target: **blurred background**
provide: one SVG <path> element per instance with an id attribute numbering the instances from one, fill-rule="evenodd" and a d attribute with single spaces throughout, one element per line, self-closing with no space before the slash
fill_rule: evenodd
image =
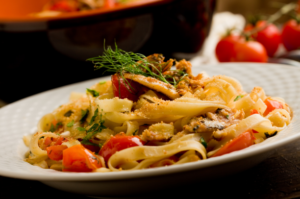
<path id="1" fill-rule="evenodd" d="M 52 5 L 46 0 L 9 0 L 0 0 L 0 37 L 1 57 L 0 66 L 1 70 L 0 85 L 0 107 L 31 95 L 62 86 L 106 75 L 101 71 L 94 71 L 92 63 L 86 61 L 87 58 L 94 57 L 102 54 L 104 45 L 112 45 L 117 44 L 122 50 L 137 52 L 147 55 L 155 53 L 162 53 L 168 58 L 173 57 L 179 59 L 185 58 L 189 60 L 199 57 L 200 59 L 212 53 L 223 29 L 216 34 L 213 43 L 205 42 L 212 25 L 216 27 L 223 24 L 217 21 L 212 22 L 215 15 L 222 13 L 227 13 L 228 18 L 224 18 L 228 23 L 235 22 L 242 29 L 245 24 L 245 19 L 251 15 L 256 14 L 270 15 L 274 13 L 285 4 L 297 1 L 278 0 L 274 1 L 248 0 L 160 0 L 139 0 L 131 1 L 126 4 L 119 3 L 106 4 L 102 3 L 100 8 L 92 9 L 93 5 L 81 4 L 83 11 L 76 10 L 69 13 L 58 13 L 53 11 L 73 9 L 59 4 Z M 285 16 L 276 21 L 279 27 L 289 18 Z M 211 58 L 207 58 L 203 63 L 209 63 Z M 45 12 L 48 8 L 52 12 Z M 113 1 L 103 1 L 109 3 Z"/>

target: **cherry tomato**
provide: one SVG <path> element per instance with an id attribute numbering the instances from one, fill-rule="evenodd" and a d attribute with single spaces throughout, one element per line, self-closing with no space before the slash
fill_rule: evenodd
<path id="1" fill-rule="evenodd" d="M 98 157 L 92 152 L 84 147 L 83 145 L 79 144 L 71 147 L 67 149 L 63 150 L 63 171 L 80 172 L 90 172 L 102 166 L 100 161 Z"/>
<path id="2" fill-rule="evenodd" d="M 264 116 L 268 115 L 270 112 L 276 109 L 282 109 L 283 107 L 282 103 L 276 100 L 273 100 L 268 98 L 266 99 L 265 99 L 264 103 L 266 104 L 267 108 L 264 113 Z"/>
<path id="3" fill-rule="evenodd" d="M 246 131 L 235 138 L 227 143 L 215 153 L 212 157 L 220 156 L 226 154 L 243 149 L 248 147 L 254 144 L 254 141 L 253 141 L 255 138 L 251 130 L 247 130 L 249 131 Z"/>
<path id="4" fill-rule="evenodd" d="M 104 144 L 99 152 L 99 156 L 100 155 L 105 159 L 106 163 L 112 155 L 118 151 L 120 151 L 124 149 L 136 146 L 143 146 L 143 141 L 137 136 L 128 136 L 123 133 L 119 134 L 116 134 L 118 135 L 112 137 L 108 140 Z"/>
<path id="5" fill-rule="evenodd" d="M 68 148 L 67 146 L 63 145 L 57 145 L 53 146 L 47 147 L 47 154 L 49 158 L 53 160 L 58 161 L 63 159 L 63 151 Z"/>
<path id="6" fill-rule="evenodd" d="M 136 82 L 129 79 L 124 80 L 125 79 L 121 78 L 118 74 L 114 74 L 116 75 L 112 75 L 112 83 L 114 96 L 123 99 L 127 98 L 128 99 L 136 102 L 142 90 L 143 86 L 140 84 Z M 127 80 L 127 82 L 125 81 Z M 130 87 L 129 85 L 130 83 Z"/>
<path id="7" fill-rule="evenodd" d="M 281 36 L 282 42 L 287 51 L 295 50 L 300 48 L 300 39 L 299 41 L 300 35 L 300 24 L 298 24 L 296 20 L 288 20 L 290 21 L 286 22 L 283 28 Z"/>
<path id="8" fill-rule="evenodd" d="M 217 46 L 219 45 L 218 50 L 217 57 L 221 57 L 221 61 L 242 62 L 267 62 L 268 57 L 265 49 L 263 45 L 256 41 L 249 41 L 244 38 L 245 37 L 239 36 L 241 37 L 229 38 L 226 42 L 222 42 L 225 40 L 220 40 L 221 44 L 218 43 Z M 226 55 L 223 58 L 222 56 L 222 54 Z M 227 44 L 228 48 L 227 50 L 226 46 Z"/>
<path id="9" fill-rule="evenodd" d="M 264 46 L 267 52 L 268 56 L 273 57 L 277 50 L 281 42 L 281 35 L 279 29 L 273 24 L 269 24 L 265 21 L 261 21 L 258 21 L 255 26 L 248 24 L 244 30 L 245 32 L 253 30 L 253 28 L 255 28 L 259 30 L 258 32 L 253 34 L 252 36 L 253 38 Z"/>
<path id="10" fill-rule="evenodd" d="M 267 62 L 268 57 L 267 54 L 267 53 L 263 45 L 256 41 L 246 41 L 246 39 L 242 38 L 244 39 L 241 39 L 235 44 L 234 49 L 236 53 L 236 55 L 232 60 L 235 62 Z"/>
<path id="11" fill-rule="evenodd" d="M 235 55 L 234 46 L 236 42 L 240 39 L 240 36 L 232 34 L 229 35 L 224 37 L 218 42 L 215 50 L 216 56 L 220 63 L 221 62 L 228 62 L 232 61 L 231 59 L 236 56 Z"/>

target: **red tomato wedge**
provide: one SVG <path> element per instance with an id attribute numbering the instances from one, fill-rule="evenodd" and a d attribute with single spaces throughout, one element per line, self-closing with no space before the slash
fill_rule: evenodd
<path id="1" fill-rule="evenodd" d="M 72 12 L 77 11 L 79 10 L 78 3 L 76 1 L 64 0 L 59 0 L 54 3 L 54 4 L 49 7 L 49 10 L 55 11 L 66 12 Z"/>
<path id="2" fill-rule="evenodd" d="M 112 137 L 108 140 L 104 144 L 99 152 L 99 156 L 100 155 L 105 159 L 106 163 L 112 155 L 118 151 L 120 151 L 124 149 L 136 146 L 142 146 L 144 145 L 142 140 L 137 136 L 128 136 L 123 133 L 119 134 L 116 134 L 118 135 Z"/>
<path id="3" fill-rule="evenodd" d="M 63 159 L 63 151 L 68 148 L 67 146 L 63 145 L 55 145 L 57 146 L 53 146 L 47 147 L 47 154 L 49 158 L 53 160 L 58 161 Z"/>
<path id="4" fill-rule="evenodd" d="M 253 135 L 251 130 L 247 130 L 249 131 L 246 131 L 235 138 L 227 143 L 215 153 L 212 157 L 220 156 L 226 154 L 243 149 L 248 147 L 254 144 L 254 141 L 252 141 L 256 138 Z"/>
<path id="5" fill-rule="evenodd" d="M 250 112 L 250 115 L 256 114 L 260 114 L 259 113 L 256 109 L 252 109 Z"/>
<path id="6" fill-rule="evenodd" d="M 112 76 L 112 83 L 114 96 L 123 99 L 127 98 L 128 99 L 136 102 L 140 94 L 139 93 L 143 90 L 143 86 L 140 84 L 129 79 L 124 79 L 117 74 L 113 75 Z"/>
<path id="7" fill-rule="evenodd" d="M 67 139 L 62 137 L 55 138 L 51 137 L 46 137 L 44 140 L 44 142 L 40 147 L 45 150 L 46 148 L 51 146 L 60 145 L 64 142 L 68 140 Z"/>
<path id="8" fill-rule="evenodd" d="M 268 98 L 266 99 L 265 99 L 264 103 L 266 104 L 267 108 L 264 113 L 264 116 L 268 115 L 271 112 L 276 109 L 282 109 L 283 107 L 282 103 L 276 100 L 273 100 Z"/>
<path id="9" fill-rule="evenodd" d="M 98 157 L 92 152 L 80 144 L 81 145 L 75 145 L 63 151 L 63 171 L 78 172 L 90 172 L 102 166 L 100 161 Z"/>

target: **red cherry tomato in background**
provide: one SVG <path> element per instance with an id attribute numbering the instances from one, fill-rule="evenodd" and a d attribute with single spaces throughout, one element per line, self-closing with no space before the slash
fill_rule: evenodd
<path id="1" fill-rule="evenodd" d="M 268 115 L 271 112 L 276 109 L 283 109 L 283 107 L 282 103 L 276 100 L 273 100 L 268 98 L 264 100 L 265 105 L 266 103 L 267 108 L 264 113 L 264 116 Z"/>
<path id="2" fill-rule="evenodd" d="M 224 38 L 219 41 L 216 47 L 216 55 L 219 61 L 222 62 L 229 62 L 227 61 L 236 62 L 267 62 L 268 57 L 265 49 L 263 45 L 256 41 L 247 41 L 244 37 L 240 36 L 235 36 L 231 35 Z"/>
<path id="3" fill-rule="evenodd" d="M 267 62 L 268 57 L 267 54 L 267 53 L 263 45 L 256 41 L 245 41 L 247 40 L 243 38 L 239 40 L 238 40 L 234 47 L 235 53 L 236 51 L 235 57 L 232 58 L 232 61 L 237 62 Z"/>
<path id="4" fill-rule="evenodd" d="M 295 50 L 300 48 L 300 24 L 298 24 L 296 20 L 289 20 L 289 21 L 285 23 L 283 28 L 281 37 L 282 41 L 283 44 L 287 51 Z"/>
<path id="5" fill-rule="evenodd" d="M 140 94 L 142 94 L 144 86 L 136 82 L 126 78 L 127 82 L 121 77 L 117 74 L 114 75 L 112 75 L 112 83 L 114 96 L 123 99 L 127 98 L 128 99 L 136 102 Z M 129 85 L 130 83 L 130 87 Z"/>
<path id="6" fill-rule="evenodd" d="M 124 149 L 136 146 L 143 146 L 143 141 L 137 136 L 128 136 L 123 133 L 119 134 L 116 134 L 118 135 L 112 137 L 108 140 L 104 144 L 99 152 L 99 156 L 100 155 L 105 159 L 106 163 L 112 155 L 118 151 L 120 151 Z"/>
<path id="7" fill-rule="evenodd" d="M 281 42 L 281 34 L 278 28 L 273 24 L 267 24 L 267 22 L 265 21 L 258 21 L 255 26 L 253 26 L 250 24 L 247 25 L 244 30 L 245 32 L 253 30 L 253 28 L 255 28 L 259 30 L 258 32 L 253 34 L 252 37 L 253 38 L 264 46 L 267 52 L 268 56 L 273 57 L 277 50 Z"/>
<path id="8" fill-rule="evenodd" d="M 221 62 L 228 62 L 232 61 L 231 59 L 236 56 L 235 55 L 234 46 L 236 43 L 240 38 L 240 36 L 238 35 L 230 34 L 230 35 L 223 37 L 218 43 L 215 50 L 216 56 L 220 63 Z"/>
<path id="9" fill-rule="evenodd" d="M 78 172 L 90 172 L 98 168 L 102 167 L 101 163 L 99 159 L 94 153 L 87 149 L 83 146 L 83 145 L 79 144 L 71 147 L 63 151 L 63 171 Z"/>
<path id="10" fill-rule="evenodd" d="M 251 130 L 248 130 L 238 136 L 232 140 L 228 142 L 215 153 L 212 157 L 220 156 L 226 154 L 243 149 L 248 147 L 254 144 L 255 137 L 254 136 Z"/>

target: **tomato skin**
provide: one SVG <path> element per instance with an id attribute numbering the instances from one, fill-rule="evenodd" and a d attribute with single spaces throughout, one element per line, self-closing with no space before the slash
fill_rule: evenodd
<path id="1" fill-rule="evenodd" d="M 142 85 L 129 79 L 125 79 L 129 82 L 127 83 L 125 80 L 117 74 L 113 74 L 115 75 L 112 75 L 112 83 L 114 96 L 119 98 L 124 99 L 126 98 L 135 102 L 137 100 L 142 89 Z M 130 84 L 130 86 L 129 87 L 128 83 Z"/>
<path id="2" fill-rule="evenodd" d="M 63 151 L 63 167 L 64 165 L 63 171 L 78 172 L 90 172 L 98 168 L 102 167 L 101 163 L 98 157 L 92 152 L 84 147 L 83 145 L 79 144 L 80 145 L 75 145 Z"/>
<path id="3" fill-rule="evenodd" d="M 116 2 L 115 0 L 105 0 L 104 3 L 103 8 L 111 8 L 115 6 Z"/>
<path id="4" fill-rule="evenodd" d="M 232 35 L 220 40 L 216 48 L 216 55 L 219 61 L 222 62 L 267 62 L 268 57 L 267 54 L 266 50 L 263 45 L 256 41 L 247 41 L 244 37 L 240 36 L 234 36 Z"/>
<path id="5" fill-rule="evenodd" d="M 266 50 L 263 45 L 256 41 L 246 41 L 245 39 L 241 39 L 235 44 L 234 49 L 235 53 L 236 51 L 236 55 L 233 59 L 232 57 L 232 61 L 237 62 L 267 62 L 268 57 L 267 54 Z"/>
<path id="6" fill-rule="evenodd" d="M 295 50 L 300 48 L 300 39 L 299 41 L 300 35 L 300 24 L 297 23 L 295 19 L 294 21 L 293 19 L 285 23 L 283 28 L 281 36 L 282 42 L 287 51 L 290 51 Z"/>
<path id="7" fill-rule="evenodd" d="M 267 52 L 268 56 L 273 57 L 277 50 L 281 42 L 281 34 L 278 28 L 273 24 L 267 24 L 267 22 L 265 21 L 258 21 L 256 25 L 257 28 L 263 28 L 262 30 L 258 31 L 258 32 L 255 36 L 254 34 L 254 38 L 264 46 Z"/>
<path id="8" fill-rule="evenodd" d="M 217 44 L 215 51 L 216 56 L 220 63 L 221 62 L 230 62 L 233 56 L 234 57 L 235 57 L 235 53 L 234 48 L 235 43 L 240 39 L 240 36 L 232 34 L 231 34 L 227 36 L 222 38 Z"/>
<path id="9" fill-rule="evenodd" d="M 49 158 L 53 160 L 58 161 L 63 159 L 63 151 L 68 148 L 67 146 L 63 145 L 57 145 L 53 146 L 47 147 L 47 154 Z"/>
<path id="10" fill-rule="evenodd" d="M 252 38 L 262 44 L 265 48 L 269 57 L 273 57 L 279 47 L 279 46 L 281 43 L 281 34 L 278 28 L 273 24 L 268 24 L 266 21 L 260 20 L 254 26 L 250 24 L 247 25 L 244 29 L 244 30 L 246 33 L 253 30 L 254 28 L 258 30 L 258 32 L 252 34 L 251 37 Z"/>
<path id="11" fill-rule="evenodd" d="M 128 136 L 123 133 L 121 133 L 114 136 L 110 138 L 110 139 L 106 141 L 100 150 L 99 153 L 104 159 L 107 162 L 112 155 L 118 151 L 120 151 L 124 149 L 136 146 L 143 146 L 144 144 L 142 140 L 137 136 Z"/>
<path id="12" fill-rule="evenodd" d="M 264 113 L 264 116 L 268 115 L 271 112 L 276 109 L 283 109 L 283 107 L 282 103 L 276 100 L 271 100 L 273 99 L 266 98 L 264 102 L 266 104 L 267 108 Z"/>
<path id="13" fill-rule="evenodd" d="M 97 152 L 101 149 L 100 148 L 99 146 L 89 145 L 81 144 L 87 149 L 88 149 L 93 152 Z"/>
<path id="14" fill-rule="evenodd" d="M 54 3 L 54 4 L 50 6 L 49 10 L 54 11 L 67 12 L 71 12 L 78 11 L 79 9 L 76 1 L 64 0 L 59 0 Z"/>
<path id="15" fill-rule="evenodd" d="M 249 131 L 246 131 L 235 138 L 227 143 L 215 153 L 212 157 L 220 156 L 226 154 L 243 149 L 248 147 L 254 144 L 254 141 L 252 141 L 256 138 L 253 135 L 251 130 L 247 130 Z"/>
<path id="16" fill-rule="evenodd" d="M 260 114 L 259 113 L 256 109 L 252 109 L 250 112 L 250 115 L 256 114 Z"/>
<path id="17" fill-rule="evenodd" d="M 51 146 L 60 145 L 64 142 L 68 140 L 67 139 L 62 137 L 55 138 L 51 137 L 46 137 L 44 140 L 43 144 L 40 147 L 44 150 L 46 150 L 46 148 Z"/>

